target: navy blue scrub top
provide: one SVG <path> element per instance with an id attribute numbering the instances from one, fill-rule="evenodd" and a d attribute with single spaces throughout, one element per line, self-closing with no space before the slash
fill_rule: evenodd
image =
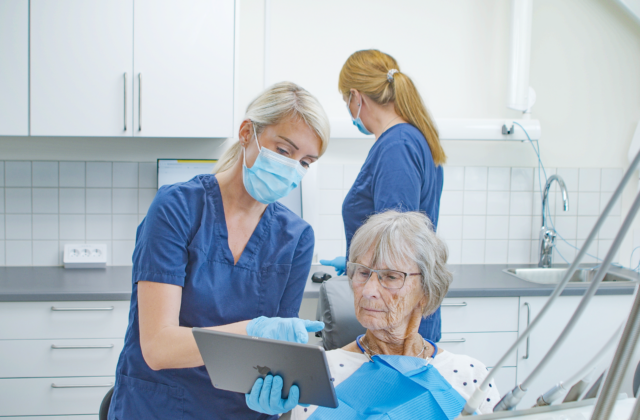
<path id="1" fill-rule="evenodd" d="M 153 371 L 148 367 L 141 353 L 138 318 L 137 281 L 150 281 L 182 286 L 182 298 L 178 325 L 188 327 L 205 327 L 223 325 L 262 316 L 273 317 L 297 317 L 312 259 L 315 234 L 310 226 L 280 203 L 269 204 L 236 265 L 228 243 L 228 235 L 220 190 L 215 175 L 200 175 L 187 182 L 160 188 L 145 218 L 138 228 L 133 260 L 133 286 L 128 327 L 124 347 L 117 366 L 115 389 L 109 413 L 109 420 L 120 419 L 274 419 L 278 417 L 258 413 L 247 408 L 244 394 L 218 390 L 213 387 L 205 367 Z"/>
<path id="2" fill-rule="evenodd" d="M 435 166 L 429 146 L 423 134 L 411 124 L 403 123 L 391 127 L 380 136 L 372 147 L 354 183 L 343 202 L 342 213 L 347 244 L 347 260 L 352 237 L 356 231 L 370 215 L 392 209 L 400 211 L 420 211 L 426 213 L 436 229 L 438 221 L 439 208 L 443 185 L 443 166 Z M 422 320 L 419 331 L 422 336 L 436 342 L 441 339 L 441 326 L 440 307 L 436 312 Z"/>

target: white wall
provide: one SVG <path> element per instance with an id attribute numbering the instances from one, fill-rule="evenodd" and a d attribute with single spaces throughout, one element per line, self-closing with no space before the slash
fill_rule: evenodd
<path id="1" fill-rule="evenodd" d="M 401 70 L 413 77 L 434 116 L 442 118 L 516 118 L 519 114 L 505 107 L 509 0 L 460 0 L 453 2 L 434 0 L 401 0 L 391 3 L 378 0 L 330 0 L 319 2 L 288 0 L 238 0 L 236 7 L 235 123 L 237 128 L 248 103 L 268 83 L 288 78 L 301 83 L 321 99 L 331 118 L 348 119 L 337 89 L 338 72 L 342 62 L 356 49 L 376 47 L 398 58 Z M 531 117 L 540 119 L 543 133 L 540 143 L 543 160 L 548 167 L 581 168 L 624 168 L 627 164 L 626 155 L 631 136 L 640 116 L 640 27 L 611 0 L 535 0 L 534 9 L 530 82 L 539 96 Z M 96 160 L 152 162 L 159 157 L 215 157 L 220 155 L 221 139 L 113 139 L 0 137 L 0 160 Z M 528 143 L 445 142 L 449 166 L 533 167 L 536 163 Z M 373 142 L 368 140 L 339 140 L 333 140 L 321 163 L 362 163 Z M 627 189 L 622 206 L 623 212 L 629 207 L 636 184 Z M 621 252 L 622 263 L 632 247 L 629 239 Z"/>

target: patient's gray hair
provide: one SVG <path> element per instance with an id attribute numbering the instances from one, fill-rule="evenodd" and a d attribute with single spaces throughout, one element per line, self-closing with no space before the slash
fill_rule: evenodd
<path id="1" fill-rule="evenodd" d="M 425 214 L 418 212 L 401 212 L 391 210 L 371 216 L 357 231 L 352 239 L 349 251 L 349 262 L 356 262 L 373 249 L 371 268 L 387 268 L 392 269 L 414 263 L 418 266 L 422 275 L 422 289 L 428 300 L 423 312 L 424 317 L 432 313 L 439 307 L 447 292 L 453 277 L 451 272 L 447 268 L 448 250 L 446 245 L 436 234 L 433 230 L 433 224 Z"/>

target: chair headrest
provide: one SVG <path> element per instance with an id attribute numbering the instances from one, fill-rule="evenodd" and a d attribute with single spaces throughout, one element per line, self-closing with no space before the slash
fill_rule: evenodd
<path id="1" fill-rule="evenodd" d="M 354 295 L 346 276 L 340 276 L 323 283 L 320 288 L 316 319 L 325 322 L 325 328 L 322 333 L 323 343 L 325 350 L 331 350 L 343 347 L 355 340 L 358 335 L 364 334 L 366 330 L 358 321 L 355 314 L 354 303 Z"/>

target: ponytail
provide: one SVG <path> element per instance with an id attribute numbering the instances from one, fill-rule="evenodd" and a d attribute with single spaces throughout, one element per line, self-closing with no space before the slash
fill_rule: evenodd
<path id="1" fill-rule="evenodd" d="M 446 162 L 446 156 L 439 139 L 439 134 L 423 101 L 411 79 L 403 73 L 398 72 L 394 74 L 392 83 L 395 88 L 395 97 L 394 106 L 397 114 L 406 121 L 413 125 L 421 131 L 428 143 L 435 165 L 440 166 Z"/>
<path id="2" fill-rule="evenodd" d="M 239 141 L 235 141 L 230 147 L 228 147 L 219 160 L 214 168 L 212 173 L 218 173 L 223 172 L 231 168 L 239 158 L 242 152 L 242 146 Z"/>
<path id="3" fill-rule="evenodd" d="M 446 162 L 446 156 L 441 144 L 437 129 L 412 80 L 406 75 L 400 72 L 396 60 L 389 55 L 376 50 L 363 50 L 352 54 L 343 66 L 339 78 L 339 91 L 347 97 L 351 89 L 355 89 L 367 96 L 379 105 L 385 105 L 393 100 L 395 111 L 399 116 L 419 130 L 425 138 L 430 148 L 434 164 L 440 166 Z"/>

